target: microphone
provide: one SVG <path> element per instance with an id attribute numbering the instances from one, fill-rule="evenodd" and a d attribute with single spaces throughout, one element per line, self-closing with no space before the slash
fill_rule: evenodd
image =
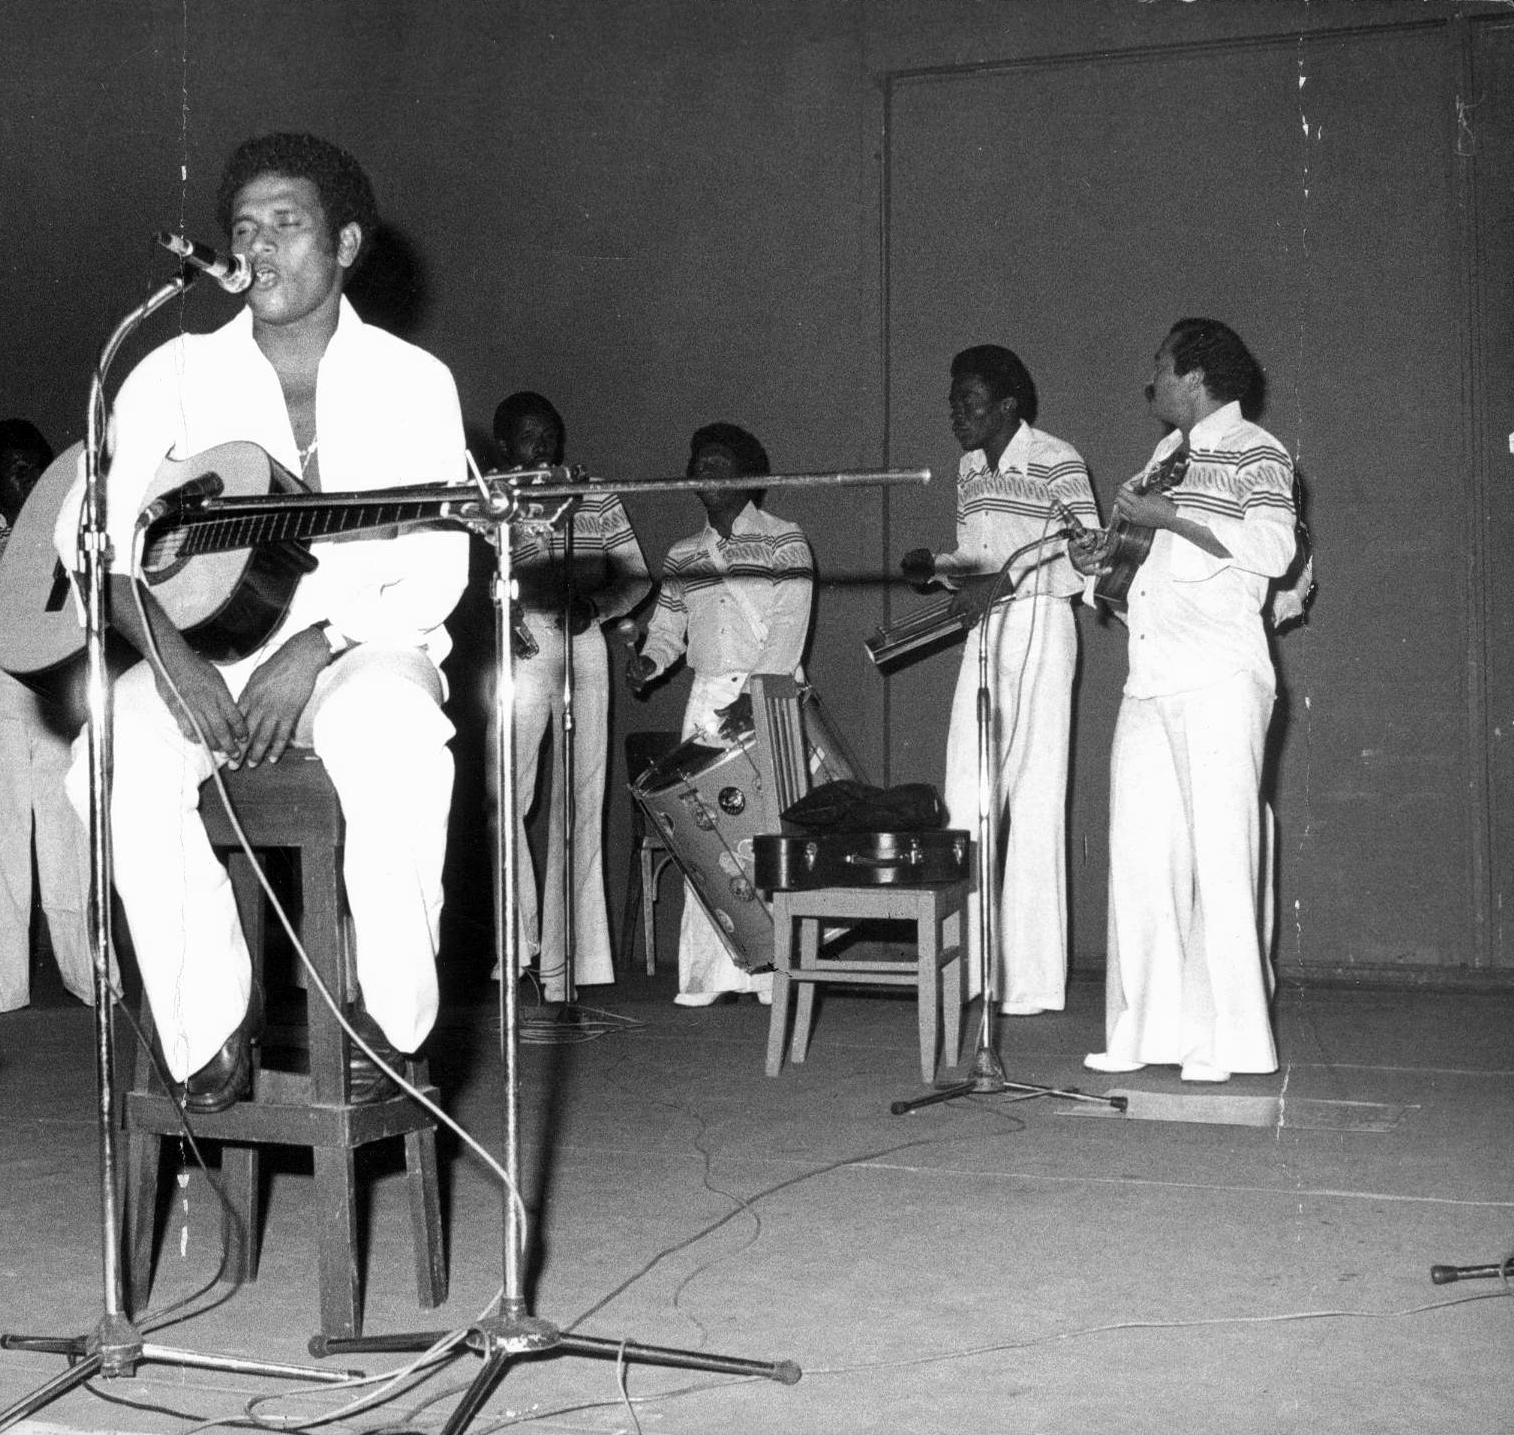
<path id="1" fill-rule="evenodd" d="M 1054 498 L 1049 501 L 1061 525 L 1060 535 L 1073 542 L 1087 544 L 1097 540 L 1100 535 L 1099 530 L 1090 530 L 1069 506 Z"/>
<path id="2" fill-rule="evenodd" d="M 155 241 L 188 264 L 206 273 L 230 293 L 241 293 L 251 286 L 253 276 L 250 264 L 245 255 L 239 254 L 225 255 L 206 245 L 167 231 L 159 231 L 155 236 Z"/>
<path id="3" fill-rule="evenodd" d="M 178 518 L 198 507 L 204 499 L 217 497 L 224 490 L 224 481 L 214 472 L 195 478 L 146 506 L 137 519 L 137 528 L 146 528 L 169 516 Z"/>

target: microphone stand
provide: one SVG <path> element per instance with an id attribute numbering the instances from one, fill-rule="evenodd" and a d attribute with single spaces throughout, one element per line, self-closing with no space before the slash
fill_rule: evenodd
<path id="1" fill-rule="evenodd" d="M 110 979 L 112 863 L 109 822 L 112 768 L 111 687 L 105 648 L 107 570 L 111 553 L 106 530 L 107 496 L 101 473 L 106 375 L 123 342 L 148 318 L 189 288 L 201 271 L 191 269 L 164 284 L 124 318 L 106 341 L 91 378 L 84 456 L 85 489 L 79 527 L 78 582 L 84 598 L 91 880 L 88 912 L 94 1006 L 102 1262 L 102 1314 L 91 1334 L 63 1337 L 0 1334 L 0 1349 L 60 1354 L 68 1358 L 70 1368 L 0 1412 L 1 1432 L 95 1377 L 133 1377 L 139 1364 L 153 1362 L 244 1374 L 335 1383 L 347 1378 L 343 1372 L 229 1356 L 212 1356 L 147 1342 L 125 1309 L 117 1157 L 118 1109 L 115 1092 L 112 990 Z"/>
<path id="2" fill-rule="evenodd" d="M 988 658 L 990 616 L 1002 594 L 1007 600 L 1013 589 L 1012 566 L 1022 555 L 1066 535 L 1058 531 L 1025 544 L 1013 552 L 995 576 L 978 626 L 978 682 L 975 711 L 977 739 L 977 811 L 976 816 L 979 953 L 981 1012 L 976 1050 L 968 1077 L 915 1098 L 891 1102 L 890 1113 L 897 1115 L 966 1095 L 996 1095 L 1016 1091 L 1015 1101 L 1047 1096 L 1108 1106 L 1118 1111 L 1127 1110 L 1128 1098 L 1091 1096 L 1074 1088 L 1061 1088 L 1010 1081 L 995 1047 L 993 1035 L 994 998 L 992 983 L 997 921 L 996 842 L 997 812 L 993 734 L 993 717 Z"/>
<path id="3" fill-rule="evenodd" d="M 576 876 L 575 732 L 574 697 L 575 693 L 573 611 L 575 590 L 573 582 L 575 506 L 568 511 L 564 532 L 564 574 L 563 619 L 564 661 L 561 759 L 563 864 L 562 868 L 564 999 L 556 1021 L 565 1025 L 580 1025 L 581 1016 L 577 1009 L 576 972 Z"/>
<path id="4" fill-rule="evenodd" d="M 526 1235 L 523 1206 L 519 1198 L 521 1167 L 515 841 L 517 801 L 513 755 L 513 679 L 508 617 L 511 589 L 510 526 L 521 520 L 518 493 L 492 494 L 483 478 L 485 516 L 495 526 L 496 567 L 492 585 L 496 669 L 494 760 L 497 798 L 495 873 L 496 954 L 501 974 L 501 1043 L 504 1079 L 504 1167 L 510 1188 L 504 1202 L 502 1263 L 504 1280 L 496 1314 L 481 1317 L 465 1333 L 460 1346 L 481 1356 L 483 1363 L 444 1426 L 440 1435 L 460 1435 L 482 1411 L 515 1359 L 525 1356 L 562 1353 L 775 1380 L 790 1386 L 801 1378 L 800 1366 L 791 1361 L 770 1362 L 577 1334 L 530 1312 L 524 1277 Z M 444 1331 L 347 1338 L 312 1337 L 308 1347 L 315 1356 L 363 1352 L 424 1352 L 447 1337 Z M 533 502 L 544 497 L 572 498 L 582 486 L 563 484 L 528 489 Z M 511 482 L 530 479 L 532 470 L 510 475 Z M 625 492 L 633 485 L 606 485 L 607 491 Z M 751 482 L 743 478 L 729 481 L 732 487 Z"/>

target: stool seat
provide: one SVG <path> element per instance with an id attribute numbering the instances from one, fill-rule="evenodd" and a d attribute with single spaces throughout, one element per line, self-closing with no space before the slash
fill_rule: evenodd
<path id="1" fill-rule="evenodd" d="M 290 1066 L 273 1066 L 274 1034 L 254 1054 L 253 1092 L 223 1112 L 189 1118 L 196 1136 L 225 1143 L 222 1152 L 228 1280 L 255 1280 L 259 1261 L 260 1145 L 309 1147 L 314 1159 L 322 1332 L 329 1337 L 361 1334 L 361 1288 L 354 1156 L 358 1147 L 393 1136 L 404 1139 L 419 1304 L 427 1309 L 444 1303 L 447 1290 L 433 1116 L 406 1094 L 363 1105 L 351 1104 L 348 1082 L 349 1037 L 312 984 L 307 996 L 305 1028 L 276 1046 L 298 1048 Z M 348 947 L 340 865 L 344 831 L 340 803 L 322 763 L 311 753 L 290 749 L 278 763 L 221 773 L 249 845 L 260 850 L 289 849 L 299 856 L 299 937 L 317 974 L 344 1012 L 357 996 Z M 161 1143 L 182 1130 L 180 1114 L 146 1051 L 141 1051 L 125 1103 L 127 1186 L 125 1206 L 128 1291 L 133 1310 L 141 1310 L 150 1294 Z M 256 979 L 267 976 L 266 895 L 211 782 L 202 789 L 200 812 L 213 847 L 224 852 Z M 423 1059 L 406 1062 L 405 1077 L 433 1102 L 439 1100 Z M 151 1019 L 144 997 L 143 1014 L 150 1035 Z"/>
<path id="2" fill-rule="evenodd" d="M 773 992 L 765 1073 L 774 1077 L 780 1072 L 791 997 L 798 991 L 790 1060 L 800 1064 L 807 1053 L 816 987 L 823 983 L 912 986 L 916 989 L 921 1074 L 927 1084 L 934 1079 L 942 1034 L 947 1064 L 956 1064 L 960 1049 L 963 967 L 969 882 L 964 878 L 953 882 L 918 886 L 868 886 L 778 890 L 772 893 L 775 941 Z M 820 956 L 820 928 L 849 927 L 861 921 L 907 921 L 915 927 L 917 954 L 913 961 Z M 799 961 L 794 963 L 794 929 L 799 926 Z"/>

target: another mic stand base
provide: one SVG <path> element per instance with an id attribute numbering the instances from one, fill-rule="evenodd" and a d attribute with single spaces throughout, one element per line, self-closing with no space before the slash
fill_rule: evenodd
<path id="1" fill-rule="evenodd" d="M 0 1430 L 4 1430 L 100 1375 L 109 1378 L 134 1376 L 139 1365 L 153 1363 L 247 1375 L 337 1384 L 358 1373 L 255 1360 L 232 1356 L 209 1355 L 143 1341 L 130 1320 L 120 1316 L 105 1315 L 91 1336 L 59 1337 L 0 1334 L 0 1349 L 62 1355 L 70 1361 L 67 1369 L 0 1413 Z"/>
<path id="2" fill-rule="evenodd" d="M 970 1075 L 964 1080 L 940 1086 L 924 1096 L 893 1102 L 890 1107 L 890 1114 L 902 1115 L 922 1107 L 970 1095 L 998 1095 L 1011 1092 L 1018 1093 L 1013 1099 L 1026 1100 L 1041 1097 L 1054 1097 L 1109 1106 L 1122 1113 L 1128 1109 L 1128 1098 L 1121 1096 L 1100 1097 L 1081 1092 L 1075 1088 L 1061 1088 L 1009 1081 L 996 1051 L 981 1042 L 975 1053 Z"/>
<path id="3" fill-rule="evenodd" d="M 462 1344 L 483 1357 L 484 1363 L 443 1427 L 440 1435 L 459 1435 L 483 1409 L 506 1374 L 512 1359 L 560 1353 L 748 1377 L 761 1377 L 791 1386 L 801 1379 L 801 1367 L 790 1361 L 764 1362 L 685 1349 L 640 1344 L 632 1341 L 582 1336 L 565 1332 L 547 1320 L 523 1314 L 513 1317 L 492 1317 L 472 1325 Z M 309 1351 L 318 1358 L 364 1351 L 411 1353 L 426 1351 L 447 1335 L 438 1330 L 401 1337 L 312 1338 Z"/>

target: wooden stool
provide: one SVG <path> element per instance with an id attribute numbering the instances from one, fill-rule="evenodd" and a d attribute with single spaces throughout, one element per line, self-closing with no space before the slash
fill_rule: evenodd
<path id="1" fill-rule="evenodd" d="M 348 1036 L 313 988 L 307 997 L 308 1070 L 281 1070 L 264 1065 L 256 1047 L 253 1096 L 220 1113 L 190 1117 L 196 1137 L 223 1142 L 222 1177 L 228 1209 L 224 1225 L 228 1280 L 255 1280 L 259 1254 L 260 1144 L 308 1146 L 314 1159 L 322 1332 L 331 1338 L 362 1333 L 354 1157 L 357 1147 L 396 1135 L 404 1138 L 418 1300 L 427 1309 L 444 1303 L 447 1294 L 433 1116 L 404 1094 L 356 1107 L 348 1100 Z M 293 849 L 300 859 L 301 940 L 320 978 L 345 1011 L 356 991 L 348 958 L 340 868 L 344 831 L 339 802 L 322 763 L 311 753 L 291 749 L 278 763 L 222 772 L 240 821 L 252 847 Z M 150 1292 L 161 1141 L 182 1131 L 179 1114 L 144 1050 L 124 1105 L 127 1177 L 126 1244 L 131 1309 L 143 1310 Z M 265 894 L 232 829 L 212 781 L 201 790 L 201 814 L 213 847 L 229 850 L 228 866 L 257 978 L 264 971 Z M 406 1062 L 406 1077 L 433 1101 L 439 1099 L 423 1059 Z M 265 1034 L 264 1050 L 277 1046 L 272 1030 Z"/>
<path id="2" fill-rule="evenodd" d="M 792 988 L 798 986 L 797 1009 L 790 1058 L 795 1064 L 805 1060 L 817 983 L 916 986 L 922 1079 L 929 1083 L 935 1078 L 939 1028 L 944 1024 L 946 1063 L 955 1064 L 959 1056 L 968 881 L 964 880 L 926 886 L 878 886 L 780 890 L 772 893 L 775 941 L 773 993 L 766 1063 L 767 1076 L 776 1076 L 780 1070 Z M 866 920 L 912 921 L 916 927 L 918 954 L 914 961 L 819 958 L 820 927 L 847 926 Z M 793 966 L 794 923 L 800 926 L 799 965 Z"/>

